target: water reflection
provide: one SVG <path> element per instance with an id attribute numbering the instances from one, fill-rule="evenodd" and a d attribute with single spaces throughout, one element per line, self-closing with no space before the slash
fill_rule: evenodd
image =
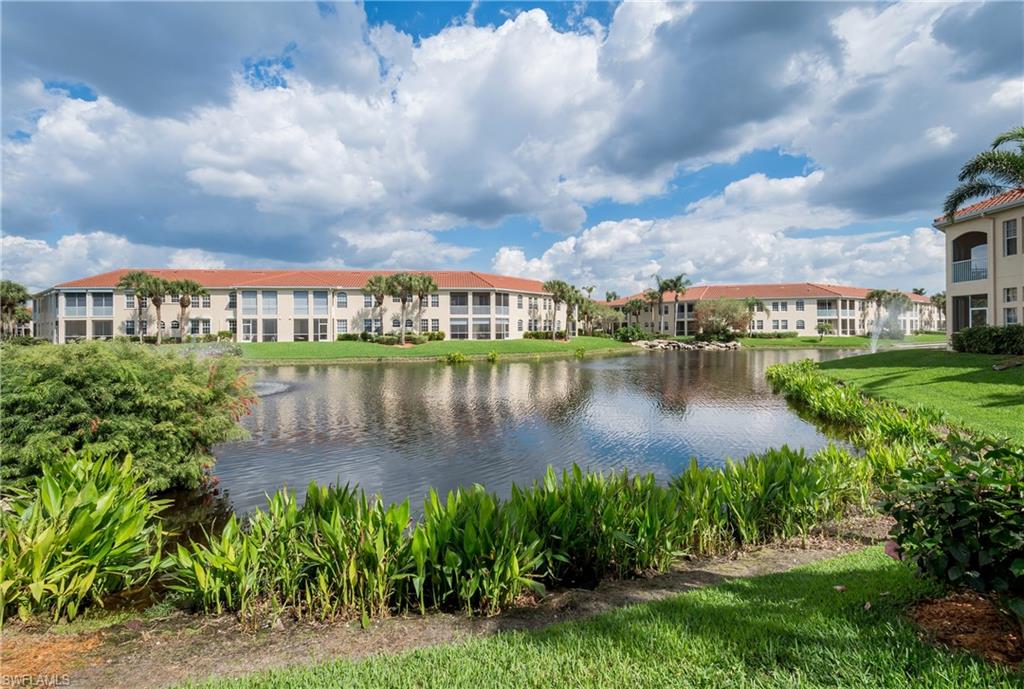
<path id="1" fill-rule="evenodd" d="M 701 463 L 716 465 L 727 459 L 787 443 L 813 449 L 828 441 L 814 426 L 799 418 L 764 382 L 764 368 L 773 363 L 808 357 L 833 358 L 841 352 L 809 351 L 672 352 L 579 361 L 516 362 L 507 364 L 286 367 L 259 370 L 260 382 L 277 393 L 262 398 L 253 415 L 244 421 L 253 439 L 218 446 L 216 472 L 236 509 L 243 512 L 263 503 L 265 494 L 287 484 L 302 493 L 308 481 L 356 483 L 393 501 L 411 496 L 416 504 L 431 485 L 442 491 L 477 482 L 504 495 L 512 482 L 528 482 L 539 476 L 549 463 L 561 468 L 575 463 L 594 468 L 628 468 L 668 478 L 695 456 Z"/>

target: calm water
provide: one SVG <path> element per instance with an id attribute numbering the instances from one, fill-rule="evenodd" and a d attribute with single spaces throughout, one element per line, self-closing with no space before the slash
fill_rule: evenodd
<path id="1" fill-rule="evenodd" d="M 655 353 L 597 359 L 452 366 L 424 364 L 276 367 L 257 371 L 261 400 L 253 415 L 244 421 L 253 439 L 218 446 L 215 471 L 236 511 L 245 512 L 264 503 L 264 495 L 286 484 L 302 494 L 307 482 L 353 482 L 392 501 L 410 496 L 416 506 L 431 485 L 441 491 L 478 482 L 503 495 L 512 482 L 527 483 L 540 476 L 548 464 L 651 472 L 667 480 L 694 457 L 708 465 L 787 443 L 812 449 L 825 445 L 828 438 L 793 412 L 764 382 L 764 370 L 770 364 L 804 358 L 826 359 L 842 356 L 841 351 L 791 351 L 689 352 Z"/>

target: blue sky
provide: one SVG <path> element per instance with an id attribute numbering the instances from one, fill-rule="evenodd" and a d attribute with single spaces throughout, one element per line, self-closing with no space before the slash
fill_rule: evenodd
<path id="1" fill-rule="evenodd" d="M 943 284 L 943 239 L 930 225 L 962 162 L 1002 131 L 1024 121 L 1024 72 L 1020 4 L 666 3 L 191 3 L 5 3 L 3 28 L 3 273 L 35 288 L 117 266 L 466 268 L 562 279 L 626 293 L 646 287 L 652 274 L 685 272 L 698 282 L 813 280 L 935 290 Z"/>

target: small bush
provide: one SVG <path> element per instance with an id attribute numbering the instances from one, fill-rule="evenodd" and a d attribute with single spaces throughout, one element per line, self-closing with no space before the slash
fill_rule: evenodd
<path id="1" fill-rule="evenodd" d="M 372 341 L 374 338 L 374 334 L 368 331 L 364 331 L 359 334 L 360 340 L 366 342 Z"/>
<path id="2" fill-rule="evenodd" d="M 906 557 L 923 571 L 950 585 L 965 585 L 984 592 L 991 591 L 1008 597 L 1011 610 L 1024 622 L 1024 450 L 1014 449 L 987 441 L 969 441 L 952 435 L 948 443 L 931 449 L 923 460 L 902 468 L 891 485 L 883 507 L 897 521 L 892 534 Z"/>
<path id="3" fill-rule="evenodd" d="M 445 333 L 442 331 L 432 331 L 428 333 L 425 333 L 429 341 L 441 341 L 445 339 Z"/>
<path id="4" fill-rule="evenodd" d="M 615 334 L 615 339 L 624 342 L 633 342 L 643 340 L 649 340 L 654 338 L 654 335 L 634 324 L 629 326 L 624 326 L 618 329 Z"/>
<path id="5" fill-rule="evenodd" d="M 531 339 L 552 340 L 552 331 L 528 331 L 523 334 L 524 339 Z M 554 333 L 554 337 L 558 339 L 565 339 L 565 330 L 559 330 Z"/>
<path id="6" fill-rule="evenodd" d="M 694 335 L 694 340 L 701 342 L 731 342 L 737 339 L 738 334 L 730 330 L 720 330 L 702 331 Z"/>
<path id="7" fill-rule="evenodd" d="M 393 346 L 398 344 L 399 340 L 398 336 L 390 335 L 381 335 L 374 338 L 373 342 L 377 344 Z"/>
<path id="8" fill-rule="evenodd" d="M 24 346 L 30 346 L 48 344 L 48 340 L 25 335 L 15 336 L 3 340 L 3 344 L 7 345 Z"/>
<path id="9" fill-rule="evenodd" d="M 965 329 L 953 334 L 952 341 L 953 347 L 957 352 L 987 354 L 1016 355 L 1024 355 L 1024 325 L 1009 325 L 1007 326 L 977 326 Z"/>
<path id="10" fill-rule="evenodd" d="M 420 335 L 410 334 L 406 336 L 405 340 L 407 344 L 420 345 L 425 343 L 430 339 L 425 335 Z"/>
<path id="11" fill-rule="evenodd" d="M 360 333 L 341 333 L 336 336 L 336 341 L 360 341 Z"/>
<path id="12" fill-rule="evenodd" d="M 85 452 L 44 464 L 31 489 L 15 489 L 0 516 L 3 558 L 0 564 L 0 626 L 8 613 L 16 612 L 23 620 L 38 612 L 48 612 L 55 621 L 63 617 L 73 619 L 86 605 L 101 604 L 106 596 L 149 580 L 161 564 L 160 552 L 163 533 L 158 516 L 169 502 L 150 499 L 144 482 L 128 456 L 122 463 Z"/>
<path id="13" fill-rule="evenodd" d="M 469 358 L 465 354 L 460 351 L 454 351 L 448 353 L 439 359 L 440 362 L 450 365 L 460 364 L 468 362 Z"/>
<path id="14" fill-rule="evenodd" d="M 762 331 L 752 331 L 744 334 L 744 337 L 756 339 L 780 339 L 795 338 L 799 336 L 799 333 L 795 331 L 770 331 L 766 332 Z"/>
<path id="15" fill-rule="evenodd" d="M 495 363 L 499 360 L 499 356 L 498 351 L 492 350 L 487 353 L 487 361 L 491 363 Z"/>
<path id="16" fill-rule="evenodd" d="M 575 358 L 580 359 L 585 358 L 586 354 L 586 348 L 581 346 L 576 348 L 575 353 Z"/>
<path id="17" fill-rule="evenodd" d="M 219 340 L 234 340 L 234 334 L 229 330 L 223 330 L 216 333 L 216 338 Z"/>

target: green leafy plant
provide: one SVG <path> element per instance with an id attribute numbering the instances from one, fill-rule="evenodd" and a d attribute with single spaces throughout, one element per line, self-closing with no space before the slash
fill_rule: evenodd
<path id="1" fill-rule="evenodd" d="M 465 363 L 469 361 L 469 359 L 462 351 L 454 351 L 448 353 L 440 359 L 441 362 L 449 365 L 453 365 Z"/>
<path id="2" fill-rule="evenodd" d="M 1024 355 L 1024 325 L 1009 325 L 1005 326 L 976 326 L 964 329 L 953 334 L 952 345 L 955 351 L 969 353 L 1019 355 Z"/>
<path id="3" fill-rule="evenodd" d="M 497 363 L 499 359 L 499 353 L 495 350 L 490 350 L 487 354 L 487 361 L 491 363 Z"/>
<path id="4" fill-rule="evenodd" d="M 633 342 L 641 340 L 649 340 L 655 338 L 653 335 L 637 325 L 628 325 L 622 327 L 617 330 L 614 336 L 617 340 L 624 342 Z"/>
<path id="5" fill-rule="evenodd" d="M 121 462 L 85 451 L 43 464 L 30 489 L 14 489 L 0 517 L 2 560 L 0 567 L 0 620 L 14 610 L 23 620 L 36 613 L 47 612 L 55 620 L 65 617 L 71 620 L 88 605 L 103 604 L 104 597 L 147 581 L 161 568 L 161 545 L 164 534 L 159 515 L 169 502 L 149 499 L 147 487 L 129 456 Z"/>

